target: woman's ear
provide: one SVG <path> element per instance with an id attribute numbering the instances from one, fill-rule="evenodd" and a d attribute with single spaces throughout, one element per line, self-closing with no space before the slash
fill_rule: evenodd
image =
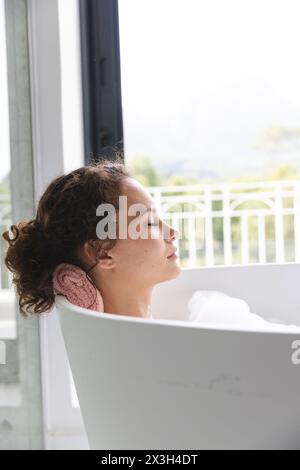
<path id="1" fill-rule="evenodd" d="M 89 265 L 94 264 L 97 260 L 97 248 L 94 241 L 92 240 L 88 240 L 84 242 L 82 246 L 81 253 L 85 261 L 85 264 Z"/>
<path id="2" fill-rule="evenodd" d="M 115 260 L 111 253 L 111 251 L 109 248 L 110 243 L 106 241 L 90 240 L 86 240 L 81 246 L 77 253 L 82 262 L 85 269 L 90 269 L 93 265 L 94 267 L 98 266 L 103 269 L 111 269 L 115 267 Z"/>
<path id="3" fill-rule="evenodd" d="M 114 267 L 115 267 L 115 261 L 110 249 L 109 248 L 110 242 L 104 241 L 100 242 L 92 240 L 89 245 L 93 247 L 92 248 L 94 255 L 94 263 L 98 262 L 97 263 L 97 266 L 101 267 L 103 269 L 110 269 Z M 89 246 L 86 250 L 90 250 Z"/>
<path id="4" fill-rule="evenodd" d="M 115 262 L 113 258 L 109 255 L 108 255 L 103 258 L 100 258 L 99 257 L 97 266 L 98 266 L 102 269 L 111 269 L 115 267 Z"/>

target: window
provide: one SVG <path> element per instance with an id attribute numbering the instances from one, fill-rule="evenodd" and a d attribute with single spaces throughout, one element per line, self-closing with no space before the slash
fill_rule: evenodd
<path id="1" fill-rule="evenodd" d="M 300 260 L 299 214 L 300 136 L 300 97 L 299 93 L 300 67 L 297 60 L 300 35 L 297 19 L 300 13 L 299 2 L 292 0 L 252 0 L 241 2 L 237 0 L 164 0 L 119 0 L 120 42 L 125 156 L 136 177 L 149 188 L 171 224 L 182 232 L 178 247 L 182 266 L 196 266 L 277 262 L 292 262 Z"/>

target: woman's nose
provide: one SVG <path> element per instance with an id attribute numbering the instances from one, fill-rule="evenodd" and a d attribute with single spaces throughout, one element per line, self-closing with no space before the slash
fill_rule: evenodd
<path id="1" fill-rule="evenodd" d="M 172 240 L 175 240 L 179 238 L 180 236 L 180 232 L 178 230 L 174 229 L 173 230 L 172 228 L 173 232 Z"/>
<path id="2" fill-rule="evenodd" d="M 175 241 L 180 236 L 180 232 L 172 227 L 168 225 L 166 225 L 165 232 L 165 239 L 172 241 Z"/>

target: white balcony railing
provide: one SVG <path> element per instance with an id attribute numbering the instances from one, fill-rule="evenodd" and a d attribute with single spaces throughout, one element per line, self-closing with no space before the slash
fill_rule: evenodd
<path id="1" fill-rule="evenodd" d="M 191 186 L 153 187 L 148 188 L 164 218 L 175 228 L 180 231 L 181 236 L 177 242 L 177 246 L 182 266 L 247 264 L 251 263 L 284 262 L 300 261 L 300 180 L 291 181 L 272 181 L 253 183 L 213 184 Z"/>

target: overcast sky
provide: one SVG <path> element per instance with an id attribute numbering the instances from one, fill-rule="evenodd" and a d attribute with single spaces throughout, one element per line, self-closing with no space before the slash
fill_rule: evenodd
<path id="1" fill-rule="evenodd" d="M 207 168 L 226 163 L 225 172 L 261 170 L 271 157 L 264 156 L 252 148 L 260 132 L 271 126 L 283 126 L 300 127 L 300 62 L 298 58 L 300 39 L 300 0 L 119 0 L 123 105 L 126 155 L 147 154 L 158 163 L 167 160 L 189 159 L 191 166 Z M 296 161 L 296 155 L 289 154 L 286 159 Z"/>

